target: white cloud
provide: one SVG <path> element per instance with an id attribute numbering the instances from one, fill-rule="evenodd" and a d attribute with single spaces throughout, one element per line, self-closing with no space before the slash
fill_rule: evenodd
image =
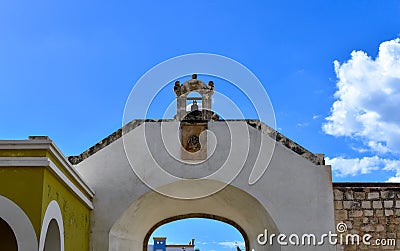
<path id="1" fill-rule="evenodd" d="M 223 242 L 219 242 L 217 243 L 225 248 L 234 248 L 238 245 L 240 248 L 244 248 L 244 242 L 242 241 L 227 241 Z"/>
<path id="2" fill-rule="evenodd" d="M 394 171 L 396 172 L 395 176 L 388 179 L 387 182 L 396 182 L 400 183 L 400 161 L 388 161 L 385 167 L 384 168 L 385 171 Z"/>
<path id="3" fill-rule="evenodd" d="M 372 59 L 364 51 L 353 51 L 351 54 L 351 59 L 341 64 L 337 61 L 334 62 L 335 69 L 338 80 L 337 85 L 338 90 L 335 94 L 336 99 L 331 108 L 331 113 L 323 127 L 325 133 L 336 136 L 347 136 L 359 140 L 370 150 L 381 153 L 400 153 L 400 39 L 396 39 L 381 43 L 378 55 L 376 59 Z M 359 168 L 359 170 L 367 171 L 368 170 Z"/>
<path id="4" fill-rule="evenodd" d="M 332 169 L 335 174 L 339 177 L 353 176 L 361 174 L 366 174 L 370 173 L 375 170 L 396 171 L 396 176 L 389 179 L 388 182 L 400 182 L 400 160 L 387 159 L 381 158 L 377 156 L 372 157 L 354 158 L 341 158 L 343 157 L 332 158 L 326 157 L 325 160 L 327 165 L 332 165 Z"/>
<path id="5" fill-rule="evenodd" d="M 389 178 L 387 181 L 387 182 L 394 183 L 400 183 L 400 175 L 399 174 L 394 177 Z"/>
<path id="6" fill-rule="evenodd" d="M 336 100 L 332 105 L 330 115 L 322 127 L 324 132 L 337 137 L 342 136 L 349 137 L 362 143 L 363 147 L 351 147 L 357 152 L 374 152 L 379 155 L 388 153 L 392 156 L 399 156 L 400 152 L 400 38 L 380 43 L 378 55 L 374 60 L 363 51 L 352 51 L 351 59 L 341 64 L 337 61 L 334 62 L 335 71 L 338 80 L 337 85 L 337 90 L 334 96 Z M 371 157 L 355 158 L 346 159 L 341 157 L 333 158 L 327 158 L 327 163 L 332 165 L 333 172 L 339 177 L 352 176 L 369 173 L 375 170 L 393 171 L 397 174 L 387 181 L 392 182 L 400 182 L 400 160 L 387 159 L 376 156 Z"/>
<path id="7" fill-rule="evenodd" d="M 196 241 L 196 244 L 207 245 L 208 243 L 209 242 Z"/>
<path id="8" fill-rule="evenodd" d="M 365 174 L 369 173 L 373 170 L 379 169 L 379 158 L 375 156 L 376 157 L 365 157 L 361 159 L 357 158 L 348 158 L 348 159 L 340 157 L 330 159 L 329 157 L 324 158 L 327 165 L 332 165 L 332 171 L 339 177 L 354 176 L 360 174 Z"/>

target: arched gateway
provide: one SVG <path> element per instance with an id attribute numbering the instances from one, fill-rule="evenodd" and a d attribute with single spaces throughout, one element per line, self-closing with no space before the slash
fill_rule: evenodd
<path id="1" fill-rule="evenodd" d="M 145 251 L 149 235 L 160 224 L 181 218 L 196 217 L 213 218 L 227 222 L 240 230 L 246 241 L 246 250 L 334 250 L 334 246 L 327 243 L 318 246 L 286 246 L 276 245 L 260 245 L 256 238 L 267 230 L 269 235 L 276 234 L 312 234 L 320 236 L 334 230 L 333 197 L 330 166 L 324 165 L 323 156 L 313 154 L 259 121 L 249 120 L 221 121 L 211 110 L 211 97 L 214 90 L 213 83 L 206 85 L 195 76 L 183 84 L 175 83 L 174 90 L 177 96 L 177 114 L 174 120 L 133 121 L 92 148 L 71 160 L 96 194 L 91 219 L 90 250 L 102 251 L 117 250 Z M 196 105 L 189 113 L 186 109 L 187 94 L 195 90 L 202 95 L 202 102 L 205 110 L 198 111 Z M 254 167 L 265 163 L 269 166 L 255 184 L 249 184 L 249 177 Z"/>
<path id="2" fill-rule="evenodd" d="M 149 234 L 158 226 L 162 223 L 178 219 L 194 217 L 207 218 L 211 218 L 223 221 L 237 228 L 242 234 L 250 246 L 256 246 L 255 242 L 258 234 L 263 232 L 264 228 L 268 228 L 272 233 L 278 233 L 277 228 L 271 217 L 262 205 L 253 197 L 242 190 L 230 185 L 214 195 L 199 199 L 191 200 L 179 200 L 164 196 L 156 192 L 149 192 L 130 205 L 115 223 L 110 232 L 110 250 L 141 250 L 146 251 Z M 170 185 L 170 189 L 184 189 L 188 184 L 178 182 Z M 209 186 L 211 181 L 203 181 L 202 184 L 196 184 L 198 189 Z M 136 229 L 129 226 L 141 226 Z"/>

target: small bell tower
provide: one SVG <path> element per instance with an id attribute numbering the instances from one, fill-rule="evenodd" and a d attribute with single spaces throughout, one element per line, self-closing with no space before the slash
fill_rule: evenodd
<path id="1" fill-rule="evenodd" d="M 174 91 L 176 95 L 177 103 L 177 112 L 175 116 L 175 120 L 180 121 L 187 120 L 187 115 L 191 112 L 197 111 L 201 112 L 200 120 L 208 120 L 212 119 L 213 112 L 212 111 L 212 96 L 214 92 L 214 83 L 211 81 L 209 81 L 207 86 L 203 81 L 197 79 L 197 74 L 192 74 L 192 78 L 181 85 L 179 81 L 176 81 L 174 87 Z M 197 97 L 188 97 L 188 95 L 193 92 L 196 92 L 201 95 L 201 98 Z M 193 101 L 191 111 L 187 111 L 187 101 Z M 201 101 L 201 109 L 199 109 L 198 102 Z"/>
<path id="2" fill-rule="evenodd" d="M 175 81 L 174 90 L 177 100 L 177 112 L 174 118 L 180 122 L 181 160 L 205 160 L 207 157 L 207 136 L 206 132 L 208 127 L 208 121 L 213 119 L 213 113 L 211 109 L 212 101 L 212 96 L 214 92 L 214 83 L 210 80 L 207 86 L 203 81 L 197 79 L 197 75 L 193 74 L 191 79 L 185 82 L 181 85 L 179 81 Z M 188 97 L 188 95 L 193 92 L 199 93 L 201 97 Z M 192 101 L 189 112 L 187 109 L 188 106 L 187 101 Z M 201 108 L 198 103 L 201 102 Z"/>

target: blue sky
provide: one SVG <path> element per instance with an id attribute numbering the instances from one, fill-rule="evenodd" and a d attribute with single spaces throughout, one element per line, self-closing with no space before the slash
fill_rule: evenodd
<path id="1" fill-rule="evenodd" d="M 250 4 L 243 1 L 208 1 L 204 2 L 178 1 L 109 2 L 89 1 L 0 1 L 0 115 L 2 119 L 0 126 L 0 139 L 24 139 L 29 135 L 40 134 L 49 135 L 66 155 L 77 155 L 120 127 L 125 103 L 133 86 L 144 73 L 157 64 L 175 56 L 198 52 L 215 53 L 229 57 L 243 64 L 257 76 L 270 96 L 276 114 L 277 128 L 285 135 L 314 152 L 323 153 L 338 166 L 334 174 L 334 181 L 385 181 L 397 175 L 398 163 L 390 170 L 382 171 L 386 166 L 380 158 L 398 160 L 399 147 L 383 154 L 372 150 L 364 143 L 370 140 L 352 135 L 338 135 L 333 131 L 327 133 L 322 129 L 335 100 L 336 84 L 339 80 L 334 70 L 334 61 L 343 64 L 352 58 L 351 52 L 361 50 L 375 60 L 381 43 L 399 38 L 400 28 L 400 3 L 396 1 L 310 1 L 255 1 Z M 363 159 L 368 167 L 365 171 L 360 167 L 349 173 L 341 170 L 359 165 Z M 377 156 L 378 160 L 363 158 Z M 219 90 L 224 93 L 231 89 Z"/>
<path id="2" fill-rule="evenodd" d="M 236 244 L 244 251 L 244 240 L 240 232 L 235 228 L 226 223 L 219 221 L 208 219 L 196 218 L 194 219 L 188 219 L 180 220 L 163 225 L 156 229 L 150 238 L 149 244 L 154 244 L 153 237 L 167 237 L 167 244 L 188 244 L 194 237 L 195 241 L 195 248 L 199 248 L 202 251 L 223 250 L 228 251 L 232 250 L 236 251 Z M 172 231 L 174 234 L 171 235 Z"/>
<path id="3" fill-rule="evenodd" d="M 285 135 L 315 153 L 325 153 L 328 163 L 333 165 L 333 181 L 400 181 L 400 93 L 400 41 L 400 2 L 396 0 L 379 1 L 339 0 L 316 1 L 159 1 L 0 1 L 0 139 L 25 139 L 30 135 L 49 135 L 66 155 L 77 155 L 114 131 L 121 127 L 125 103 L 131 90 L 140 77 L 153 66 L 170 58 L 189 53 L 214 53 L 229 57 L 243 64 L 257 76 L 268 93 L 276 114 L 277 128 Z M 232 90 L 226 87 L 218 90 L 227 93 Z"/>

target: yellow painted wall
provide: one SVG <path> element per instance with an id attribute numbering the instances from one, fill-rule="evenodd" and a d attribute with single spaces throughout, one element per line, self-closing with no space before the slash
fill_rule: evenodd
<path id="1" fill-rule="evenodd" d="M 85 251 L 89 250 L 89 239 L 90 209 L 73 194 L 48 168 L 42 167 L 2 167 L 0 170 L 0 194 L 8 198 L 17 204 L 24 211 L 31 221 L 39 242 L 41 227 L 48 204 L 53 200 L 56 200 L 60 207 L 62 213 L 64 226 L 64 237 L 65 251 Z"/>
<path id="2" fill-rule="evenodd" d="M 85 251 L 89 250 L 89 237 L 90 211 L 88 207 L 75 196 L 75 195 L 47 168 L 44 172 L 42 215 L 42 222 L 48 205 L 52 200 L 56 200 L 60 207 L 62 213 L 64 226 L 64 231 L 65 251 Z"/>
<path id="3" fill-rule="evenodd" d="M 42 211 L 43 181 L 44 167 L 2 167 L 0 170 L 0 194 L 10 199 L 20 207 L 30 219 L 34 228 L 36 234 L 39 239 L 42 221 L 41 215 Z"/>
<path id="4" fill-rule="evenodd" d="M 51 170 L 47 165 L 43 167 L 0 167 L 0 194 L 8 198 L 18 205 L 25 213 L 31 221 L 39 242 L 41 229 L 46 210 L 50 202 L 54 199 L 59 205 L 62 213 L 64 228 L 64 247 L 65 251 L 89 251 L 89 238 L 90 210 L 64 182 L 55 174 Z M 68 171 L 64 165 L 47 149 L 2 149 L 0 152 L 0 157 L 48 157 L 78 189 L 90 199 L 90 196 Z"/>
<path id="5" fill-rule="evenodd" d="M 73 177 L 64 167 L 60 161 L 50 152 L 48 150 L 38 149 L 3 149 L 1 150 L 0 151 L 0 157 L 48 157 L 52 162 L 56 164 L 59 169 L 65 175 L 69 178 L 71 182 L 75 184 L 78 189 L 87 196 L 90 197 L 86 190 L 81 187 L 81 186 Z"/>
<path id="6" fill-rule="evenodd" d="M 91 197 L 90 196 L 85 189 L 84 190 L 81 186 L 73 177 L 64 167 L 58 159 L 49 152 L 47 152 L 46 156 L 52 160 L 52 162 L 56 164 L 59 169 L 60 170 L 62 171 L 64 175 L 66 175 L 75 186 L 84 194 L 89 197 Z"/>

